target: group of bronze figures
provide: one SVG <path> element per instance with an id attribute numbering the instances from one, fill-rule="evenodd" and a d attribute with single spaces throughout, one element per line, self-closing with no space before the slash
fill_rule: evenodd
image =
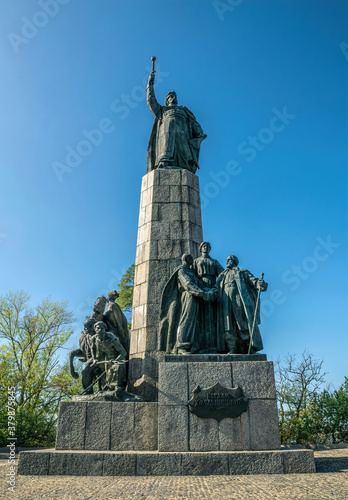
<path id="1" fill-rule="evenodd" d="M 257 279 L 247 270 L 238 267 L 239 262 L 237 257 L 233 255 L 228 256 L 225 271 L 218 261 L 210 256 L 211 247 L 209 242 L 204 242 L 200 244 L 201 257 L 194 260 L 190 254 L 183 254 L 182 259 L 182 265 L 176 268 L 164 289 L 162 299 L 159 344 L 159 349 L 168 353 L 182 354 L 209 353 L 252 354 L 264 348 L 258 326 L 260 322 L 260 309 L 259 292 L 267 290 L 268 284 L 262 279 Z"/>
<path id="2" fill-rule="evenodd" d="M 114 391 L 121 394 L 125 389 L 127 381 L 127 363 L 129 356 L 130 341 L 127 320 L 116 300 L 119 295 L 115 289 L 107 294 L 107 298 L 100 296 L 95 302 L 92 315 L 84 323 L 84 329 L 79 341 L 79 349 L 71 351 L 69 356 L 71 373 L 74 378 L 79 378 L 74 368 L 74 358 L 79 357 L 84 363 L 81 373 L 83 395 L 93 394 L 93 386 L 98 385 L 98 391 Z"/>
<path id="3" fill-rule="evenodd" d="M 182 255 L 182 264 L 175 269 L 163 290 L 159 326 L 159 351 L 174 354 L 206 354 L 210 353 L 253 354 L 264 348 L 258 326 L 260 322 L 260 311 L 259 292 L 267 290 L 268 284 L 262 279 L 255 278 L 248 270 L 238 267 L 238 258 L 233 255 L 228 256 L 225 271 L 218 261 L 210 256 L 211 246 L 209 242 L 203 242 L 200 246 L 201 256 L 194 260 L 190 254 Z M 96 300 L 92 315 L 84 321 L 84 328 L 79 343 L 79 348 L 70 352 L 70 370 L 74 378 L 79 377 L 74 368 L 74 358 L 78 357 L 85 363 L 81 372 L 83 395 L 93 394 L 93 388 L 97 383 L 99 392 L 112 391 L 120 394 L 125 392 L 127 381 L 127 363 L 129 358 L 130 338 L 126 318 L 116 300 L 119 294 L 114 290 Z"/>

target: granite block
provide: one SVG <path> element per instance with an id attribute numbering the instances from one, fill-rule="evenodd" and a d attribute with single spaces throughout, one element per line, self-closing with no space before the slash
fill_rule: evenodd
<path id="1" fill-rule="evenodd" d="M 102 453 L 86 452 L 72 453 L 50 453 L 50 462 L 49 467 L 50 475 L 65 475 L 88 476 L 103 476 L 103 462 L 104 456 Z"/>
<path id="2" fill-rule="evenodd" d="M 172 185 L 176 186 L 181 184 L 181 169 L 157 169 L 159 176 L 159 183 L 161 186 L 168 185 Z"/>
<path id="3" fill-rule="evenodd" d="M 219 424 L 217 420 L 211 418 L 207 419 L 200 418 L 191 412 L 189 412 L 189 447 L 190 451 L 200 452 L 209 451 L 219 451 Z"/>
<path id="4" fill-rule="evenodd" d="M 84 450 L 110 450 L 110 431 L 111 409 L 112 402 L 88 402 L 87 406 L 85 434 L 85 443 Z"/>
<path id="5" fill-rule="evenodd" d="M 189 410 L 187 406 L 166 406 L 162 405 L 158 407 L 158 449 L 160 452 L 185 451 L 189 451 L 188 440 L 188 428 Z"/>
<path id="6" fill-rule="evenodd" d="M 228 454 L 214 453 L 207 454 L 199 453 L 188 453 L 182 455 L 182 475 L 197 475 L 201 476 L 214 475 L 226 475 L 229 473 Z"/>
<path id="7" fill-rule="evenodd" d="M 134 307 L 133 310 L 132 324 L 132 328 L 136 330 L 141 328 L 145 326 L 145 322 L 146 318 L 145 314 L 146 312 L 146 305 L 139 305 L 141 306 Z"/>
<path id="8" fill-rule="evenodd" d="M 188 203 L 189 201 L 189 190 L 188 186 L 181 185 L 175 186 L 171 185 L 173 186 L 170 186 L 170 200 L 166 200 L 172 202 L 184 202 Z"/>
<path id="9" fill-rule="evenodd" d="M 296 474 L 301 473 L 315 473 L 316 469 L 315 464 L 313 452 L 312 450 L 287 450 L 283 452 L 284 466 L 284 473 L 294 473 Z"/>
<path id="10" fill-rule="evenodd" d="M 150 237 L 151 241 L 159 241 L 163 239 L 168 240 L 166 239 L 170 239 L 170 221 L 160 220 L 155 220 L 150 223 L 150 228 L 149 226 L 150 233 Z M 159 213 L 159 218 L 160 216 L 160 206 L 158 209 Z"/>
<path id="11" fill-rule="evenodd" d="M 247 452 L 245 453 L 233 453 L 229 455 L 229 466 L 231 475 L 258 474 L 280 474 L 284 473 L 283 460 L 281 453 L 277 452 L 265 452 L 261 453 Z"/>
<path id="12" fill-rule="evenodd" d="M 177 476 L 181 475 L 181 454 L 177 453 L 163 454 L 154 453 L 152 454 L 138 454 L 137 458 L 136 475 L 141 476 L 154 475 L 159 476 L 164 475 Z"/>
<path id="13" fill-rule="evenodd" d="M 263 361 L 258 362 L 250 361 L 240 361 L 232 364 L 233 383 L 243 388 L 244 395 L 249 398 L 262 398 L 271 399 L 276 398 L 276 394 L 273 362 Z"/>
<path id="14" fill-rule="evenodd" d="M 148 276 L 148 270 L 149 266 L 147 262 L 143 262 L 145 263 L 139 263 L 135 268 L 134 284 L 137 285 L 147 282 Z"/>
<path id="15" fill-rule="evenodd" d="M 169 240 L 164 240 L 158 241 L 158 258 L 162 260 L 175 258 L 180 259 L 182 255 L 182 251 L 181 242 L 180 240 L 176 240 L 168 239 Z"/>
<path id="16" fill-rule="evenodd" d="M 153 187 L 153 192 L 152 201 L 156 203 L 167 203 L 171 201 L 171 193 L 170 186 L 168 185 L 159 185 Z"/>
<path id="17" fill-rule="evenodd" d="M 165 221 L 182 220 L 181 204 L 182 203 L 179 202 L 175 203 L 164 203 L 159 206 L 159 221 Z"/>
<path id="18" fill-rule="evenodd" d="M 280 440 L 277 404 L 275 399 L 266 400 L 266 399 L 249 400 L 249 407 L 248 411 L 249 415 L 250 441 L 251 450 L 271 450 L 280 448 Z"/>
<path id="19" fill-rule="evenodd" d="M 200 225 L 195 224 L 191 224 L 190 227 L 190 240 L 199 244 L 201 243 L 203 239 L 203 235 L 202 228 Z"/>
<path id="20" fill-rule="evenodd" d="M 33 451 L 24 451 L 19 453 L 18 474 L 25 475 L 49 475 L 49 470 L 50 452 L 44 451 L 45 452 Z"/>
<path id="21" fill-rule="evenodd" d="M 145 224 L 146 220 L 146 207 L 142 207 L 144 208 L 140 208 L 139 213 L 138 224 L 138 228 L 139 228 Z M 138 231 L 138 235 L 140 234 Z"/>
<path id="22" fill-rule="evenodd" d="M 110 449 L 123 451 L 126 450 L 134 450 L 134 407 L 135 403 L 131 402 L 121 403 L 112 403 L 112 407 L 110 431 Z"/>
<path id="23" fill-rule="evenodd" d="M 144 176 L 143 178 L 147 177 L 147 187 L 149 188 L 155 185 L 158 185 L 159 183 L 159 174 L 158 170 L 153 170 Z"/>
<path id="24" fill-rule="evenodd" d="M 194 175 L 193 180 L 193 187 L 196 191 L 200 192 L 199 181 L 199 177 L 196 175 Z"/>
<path id="25" fill-rule="evenodd" d="M 159 366 L 159 393 L 158 397 L 159 405 L 183 405 L 187 404 L 188 398 L 188 371 L 187 364 L 181 363 L 161 363 Z"/>
<path id="26" fill-rule="evenodd" d="M 119 453 L 117 454 L 111 453 L 107 453 L 109 454 L 104 454 L 103 473 L 104 476 L 135 476 L 136 468 L 136 454 L 123 454 Z"/>
<path id="27" fill-rule="evenodd" d="M 137 352 L 144 352 L 146 349 L 146 342 L 147 338 L 146 336 L 146 332 L 145 328 L 140 328 L 138 331 L 138 342 L 137 346 L 138 350 Z"/>
<path id="28" fill-rule="evenodd" d="M 231 363 L 225 363 L 221 364 L 208 362 L 203 364 L 193 362 L 188 364 L 189 393 L 190 398 L 193 390 L 199 385 L 202 388 L 207 388 L 219 382 L 222 385 L 228 388 L 233 388 L 232 377 Z"/>
<path id="29" fill-rule="evenodd" d="M 248 412 L 243 412 L 239 417 L 233 418 L 222 419 L 219 424 L 219 450 L 222 451 L 250 450 L 250 440 L 249 417 Z"/>
<path id="30" fill-rule="evenodd" d="M 170 225 L 170 240 L 177 241 L 179 240 L 180 244 L 183 238 L 188 234 L 186 231 L 185 224 L 186 223 L 181 220 L 176 220 L 178 221 L 172 221 Z"/>
<path id="31" fill-rule="evenodd" d="M 134 449 L 139 451 L 146 450 L 157 450 L 158 444 L 158 426 L 157 407 L 157 403 L 145 402 L 134 402 L 134 422 L 133 435 Z"/>
<path id="32" fill-rule="evenodd" d="M 195 189 L 191 188 L 189 188 L 189 203 L 195 207 L 200 208 L 200 200 L 199 191 Z"/>
<path id="33" fill-rule="evenodd" d="M 86 415 L 87 403 L 83 402 L 61 402 L 59 408 L 56 443 L 56 450 L 84 450 Z"/>
<path id="34" fill-rule="evenodd" d="M 138 347 L 138 332 L 141 330 L 134 330 L 134 328 L 131 332 L 130 337 L 130 355 L 135 354 L 139 352 Z"/>
<path id="35" fill-rule="evenodd" d="M 153 195 L 153 188 L 149 188 L 142 191 L 141 196 L 140 208 L 143 208 L 151 204 L 152 203 Z"/>
<path id="36" fill-rule="evenodd" d="M 159 204 L 153 202 L 152 204 L 145 207 L 145 223 L 147 223 L 158 220 L 158 208 Z"/>
<path id="37" fill-rule="evenodd" d="M 193 188 L 195 184 L 195 178 L 199 178 L 194 174 L 185 169 L 182 169 L 181 176 L 181 184 L 184 186 L 188 186 Z"/>

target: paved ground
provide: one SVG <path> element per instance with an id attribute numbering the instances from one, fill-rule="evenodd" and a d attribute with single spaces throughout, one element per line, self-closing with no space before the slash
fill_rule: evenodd
<path id="1" fill-rule="evenodd" d="M 261 475 L 241 476 L 175 477 L 87 477 L 65 476 L 16 476 L 16 494 L 7 491 L 6 475 L 9 471 L 4 455 L 0 455 L 0 499 L 13 498 L 23 500 L 83 500 L 94 499 L 113 500 L 120 499 L 124 500 L 131 499 L 143 500 L 158 499 L 174 500 L 179 499 L 193 499 L 197 500 L 206 499 L 236 499 L 240 500 L 251 499 L 282 499 L 341 500 L 348 499 L 348 448 L 336 450 L 325 450 L 315 451 L 317 474 Z"/>

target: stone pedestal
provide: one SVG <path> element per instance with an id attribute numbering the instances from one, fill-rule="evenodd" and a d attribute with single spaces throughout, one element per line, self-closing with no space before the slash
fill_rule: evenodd
<path id="1" fill-rule="evenodd" d="M 157 414 L 158 415 L 157 403 L 145 402 L 61 402 L 59 411 L 56 444 L 56 450 L 106 450 L 129 451 L 133 450 L 144 451 L 158 450 Z"/>
<path id="2" fill-rule="evenodd" d="M 263 360 L 265 355 L 250 356 L 236 355 L 235 361 L 231 355 L 195 355 L 182 357 L 168 355 L 159 368 L 159 402 L 75 402 L 61 403 L 58 424 L 56 450 L 26 451 L 20 453 L 19 474 L 36 475 L 93 475 L 97 476 L 156 475 L 213 475 L 308 473 L 315 472 L 313 450 L 280 450 L 280 445 L 274 381 L 273 363 Z M 218 383 L 228 388 L 239 385 L 249 400 L 248 410 L 235 418 L 226 418 L 218 422 L 215 418 L 202 419 L 189 411 L 188 404 L 192 391 L 197 385 L 207 386 Z M 205 360 L 214 357 L 214 362 Z"/>
<path id="3" fill-rule="evenodd" d="M 128 390 L 140 396 L 146 401 L 157 401 L 158 362 L 161 358 L 157 351 L 159 317 L 162 291 L 173 270 L 181 263 L 182 253 L 190 253 L 195 259 L 199 254 L 199 245 L 203 239 L 199 189 L 198 177 L 187 170 L 179 169 L 157 169 L 144 176 L 142 182 L 138 232 L 136 256 L 131 335 Z"/>
<path id="4" fill-rule="evenodd" d="M 187 451 L 196 452 L 254 450 L 271 450 L 280 449 L 280 442 L 273 363 L 266 361 L 249 361 L 254 356 L 238 355 L 245 361 L 233 361 L 233 355 L 215 355 L 216 362 L 203 361 L 207 355 L 198 355 L 197 362 L 195 355 L 181 356 L 180 362 L 168 361 L 178 356 L 166 356 L 166 362 L 160 363 L 159 380 L 158 425 L 158 451 Z M 226 418 L 218 422 L 215 418 L 202 419 L 190 411 L 187 403 L 196 387 L 206 388 L 218 383 L 227 388 L 241 387 L 244 395 L 248 400 L 248 410 L 235 418 Z"/>

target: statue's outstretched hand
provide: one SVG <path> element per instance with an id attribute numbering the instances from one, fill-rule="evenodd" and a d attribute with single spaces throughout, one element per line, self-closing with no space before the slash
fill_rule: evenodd
<path id="1" fill-rule="evenodd" d="M 258 280 L 257 287 L 261 292 L 264 291 L 266 291 L 268 287 L 268 283 L 263 280 Z"/>

